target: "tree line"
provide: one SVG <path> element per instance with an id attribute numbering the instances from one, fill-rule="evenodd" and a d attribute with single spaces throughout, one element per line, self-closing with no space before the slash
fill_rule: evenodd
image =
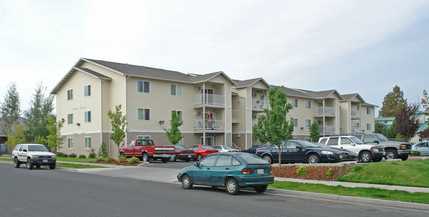
<path id="1" fill-rule="evenodd" d="M 60 131 L 63 125 L 63 121 L 56 122 L 56 118 L 54 112 L 54 95 L 46 95 L 46 87 L 41 83 L 37 84 L 34 93 L 30 102 L 30 108 L 23 112 L 20 107 L 21 104 L 19 94 L 16 87 L 16 83 L 10 83 L 3 101 L 0 106 L 0 116 L 3 126 L 0 130 L 6 135 L 8 139 L 5 143 L 9 149 L 13 149 L 18 143 L 32 142 L 46 145 L 51 151 L 56 151 L 60 147 L 63 142 L 65 137 L 61 136 Z"/>

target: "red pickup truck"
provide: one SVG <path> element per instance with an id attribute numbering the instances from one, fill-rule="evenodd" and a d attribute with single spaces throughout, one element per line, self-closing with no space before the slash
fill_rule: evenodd
<path id="1" fill-rule="evenodd" d="M 148 162 L 152 159 L 154 160 L 161 159 L 163 163 L 168 162 L 171 157 L 175 156 L 175 150 L 174 146 L 155 146 L 154 141 L 150 139 L 133 139 L 129 144 L 121 146 L 119 149 L 120 156 L 133 157 L 137 157 L 141 159 L 146 162 Z"/>

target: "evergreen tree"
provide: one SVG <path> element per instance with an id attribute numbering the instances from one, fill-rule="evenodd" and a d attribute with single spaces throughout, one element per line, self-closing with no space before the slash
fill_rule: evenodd
<path id="1" fill-rule="evenodd" d="M 392 91 L 393 92 L 390 92 L 385 96 L 383 101 L 383 105 L 379 112 L 379 117 L 395 117 L 396 115 L 401 109 L 402 108 L 407 106 L 407 101 L 408 100 L 404 99 L 404 95 L 399 86 L 395 85 L 395 86 Z"/>
<path id="2" fill-rule="evenodd" d="M 263 143 L 269 143 L 278 147 L 279 155 L 279 167 L 281 167 L 281 160 L 282 146 L 284 142 L 293 138 L 292 135 L 294 128 L 292 120 L 287 121 L 286 116 L 290 109 L 292 109 L 292 105 L 289 103 L 287 103 L 287 96 L 284 90 L 284 86 L 280 87 L 273 87 L 268 90 L 269 96 L 270 110 L 264 108 L 264 113 L 258 117 L 258 121 L 253 127 L 253 138 Z"/>
<path id="3" fill-rule="evenodd" d="M 379 133 L 385 135 L 386 135 L 388 127 L 387 129 L 387 126 L 385 124 L 378 122 L 376 123 L 375 124 L 375 128 L 374 133 Z"/>
<path id="4" fill-rule="evenodd" d="M 56 119 L 53 113 L 54 108 L 53 103 L 53 96 L 45 96 L 46 87 L 44 87 L 41 82 L 36 88 L 33 97 L 31 101 L 31 106 L 25 114 L 27 126 L 27 128 L 24 135 L 27 141 L 34 141 L 36 137 L 40 136 L 44 139 L 49 135 L 49 131 L 46 127 L 49 117 Z"/>
<path id="5" fill-rule="evenodd" d="M 173 111 L 172 114 L 171 126 L 170 130 L 169 130 L 165 128 L 164 129 L 166 132 L 166 134 L 171 144 L 176 145 L 183 137 L 180 132 L 179 128 L 183 123 L 184 122 L 180 121 L 180 117 L 177 115 L 175 111 Z"/>
<path id="6" fill-rule="evenodd" d="M 19 95 L 16 88 L 16 84 L 14 83 L 10 83 L 12 84 L 9 84 L 8 90 L 4 98 L 4 102 L 1 103 L 0 110 L 0 116 L 3 123 L 3 129 L 1 129 L 6 135 L 8 132 L 12 132 L 14 125 L 18 124 L 18 120 L 21 114 L 20 105 L 20 100 Z"/>
<path id="7" fill-rule="evenodd" d="M 319 125 L 318 124 L 315 120 L 311 125 L 309 129 L 310 131 L 310 137 L 313 142 L 318 142 L 318 141 L 320 137 Z"/>
<path id="8" fill-rule="evenodd" d="M 429 116 L 429 95 L 427 91 L 425 90 L 423 90 L 423 97 L 421 101 L 422 106 L 427 116 L 428 114 Z M 429 121 L 428 123 L 428 128 L 429 126 Z"/>
<path id="9" fill-rule="evenodd" d="M 391 126 L 387 129 L 386 136 L 388 138 L 396 138 L 398 134 L 397 128 L 397 124 L 396 120 L 394 120 Z"/>

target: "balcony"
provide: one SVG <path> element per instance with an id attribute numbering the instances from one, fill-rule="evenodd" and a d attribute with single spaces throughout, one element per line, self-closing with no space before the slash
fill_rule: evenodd
<path id="1" fill-rule="evenodd" d="M 194 131 L 203 132 L 203 131 L 210 132 L 224 132 L 225 128 L 225 121 L 221 120 L 195 120 L 194 123 Z"/>
<path id="2" fill-rule="evenodd" d="M 336 134 L 335 131 L 335 126 L 331 125 L 326 125 L 324 126 L 319 126 L 319 131 L 323 136 L 323 130 L 325 130 L 324 134 L 327 135 L 331 135 Z"/>
<path id="3" fill-rule="evenodd" d="M 259 99 L 253 99 L 252 102 L 252 110 L 255 111 L 262 111 L 266 108 L 268 108 L 268 100 L 264 99 L 263 100 Z"/>
<path id="4" fill-rule="evenodd" d="M 351 118 L 354 119 L 359 119 L 360 117 L 360 111 L 358 110 L 352 109 L 351 112 Z"/>
<path id="5" fill-rule="evenodd" d="M 199 94 L 194 97 L 194 108 L 204 107 L 202 106 L 217 108 L 221 108 L 225 107 L 225 104 L 224 95 L 206 94 L 205 97 L 204 104 L 203 101 L 203 95 L 201 94 Z"/>
<path id="6" fill-rule="evenodd" d="M 317 116 L 323 116 L 323 114 L 326 116 L 330 116 L 335 117 L 335 108 L 333 107 L 319 107 L 314 109 L 314 115 Z"/>

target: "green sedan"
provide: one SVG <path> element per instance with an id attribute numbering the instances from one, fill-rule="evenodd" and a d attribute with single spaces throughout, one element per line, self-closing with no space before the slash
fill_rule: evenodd
<path id="1" fill-rule="evenodd" d="M 230 152 L 228 153 L 215 153 L 209 155 L 200 161 L 195 163 L 195 165 L 184 168 L 178 173 L 177 178 L 181 182 L 184 189 L 190 189 L 194 185 L 206 185 L 216 187 L 225 187 L 227 192 L 233 195 L 238 193 L 241 187 L 252 187 L 259 193 L 265 192 L 268 185 L 274 183 L 274 178 L 271 172 L 271 165 L 261 158 L 253 154 L 238 152 Z"/>

